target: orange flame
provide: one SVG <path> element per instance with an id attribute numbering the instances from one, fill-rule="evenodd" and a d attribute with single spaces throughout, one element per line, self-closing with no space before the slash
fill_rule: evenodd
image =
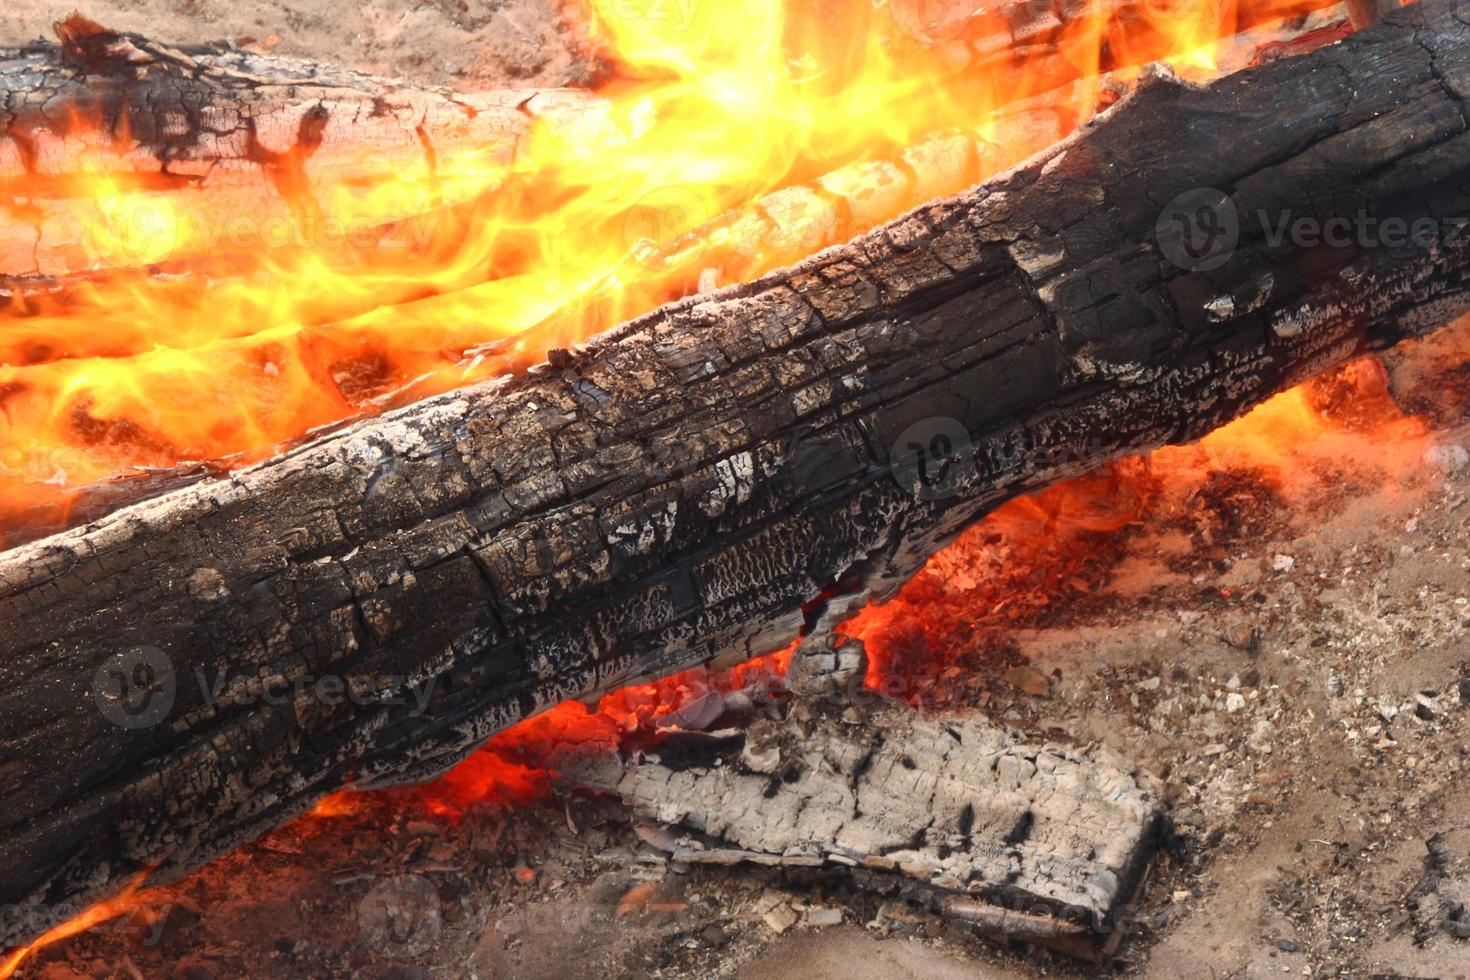
<path id="1" fill-rule="evenodd" d="M 870 662 L 866 685 L 881 696 L 919 702 L 948 699 L 943 683 L 968 673 L 962 652 L 990 622 L 1016 622 L 1016 616 L 1048 606 L 1088 574 L 1088 560 L 1102 540 L 1163 510 L 1159 497 L 1186 501 L 1215 473 L 1256 471 L 1289 500 L 1335 479 L 1331 467 L 1342 467 L 1388 491 L 1416 470 L 1431 435 L 1419 420 L 1401 413 L 1388 396 L 1377 360 L 1365 359 L 1348 366 L 1325 383 L 1346 383 L 1349 409 L 1362 416 L 1344 425 L 1314 403 L 1312 384 L 1283 393 L 1193 446 L 1169 447 L 1073 479 L 1003 505 L 939 554 L 888 604 L 864 608 L 840 630 L 865 642 Z M 483 747 L 430 785 L 370 794 L 341 791 L 323 798 L 307 815 L 308 820 L 349 818 L 382 799 L 407 800 L 438 820 L 457 821 L 472 809 L 491 810 L 550 798 L 557 753 L 569 747 L 612 748 L 625 736 L 651 732 L 659 721 L 710 691 L 730 692 L 785 674 L 794 646 L 717 673 L 700 668 L 608 693 L 595 706 L 567 701 L 492 737 Z M 32 953 L 141 906 L 142 874 L 120 895 L 98 904 L 0 961 L 0 980 L 7 980 Z"/>
<path id="2" fill-rule="evenodd" d="M 146 892 L 140 892 L 141 884 L 153 873 L 149 870 L 139 873 L 122 892 L 111 898 L 90 907 L 77 916 L 51 929 L 28 945 L 16 949 L 0 960 L 0 980 L 8 980 L 28 957 L 40 950 L 92 928 L 102 923 L 147 905 Z"/>
<path id="3" fill-rule="evenodd" d="M 1402 413 L 1388 393 L 1382 367 L 1375 358 L 1363 358 L 1321 380 L 1278 395 L 1192 446 L 1163 448 L 1143 457 L 1126 459 L 1004 504 L 939 553 L 890 602 L 861 609 L 839 631 L 863 641 L 870 661 L 865 686 L 882 697 L 919 703 L 950 703 L 963 693 L 963 680 L 983 681 L 995 675 L 994 663 L 967 663 L 966 655 L 994 656 L 982 642 L 987 634 L 1045 612 L 1070 593 L 1090 591 L 1110 573 L 1105 544 L 1121 555 L 1127 527 L 1192 509 L 1191 501 L 1216 475 L 1228 473 L 1255 476 L 1284 502 L 1303 500 L 1325 487 L 1340 489 L 1344 476 L 1389 497 L 1417 471 L 1432 436 L 1420 420 Z M 730 693 L 783 676 L 796 644 L 721 672 L 700 668 L 604 694 L 594 706 L 569 700 L 494 736 L 480 750 L 431 784 L 404 791 L 399 796 L 443 819 L 457 820 L 472 808 L 493 809 L 547 798 L 553 789 L 557 755 L 569 749 L 607 752 L 657 738 L 661 721 L 710 692 Z M 314 815 L 341 815 L 357 805 L 349 791 L 326 798 Z"/>

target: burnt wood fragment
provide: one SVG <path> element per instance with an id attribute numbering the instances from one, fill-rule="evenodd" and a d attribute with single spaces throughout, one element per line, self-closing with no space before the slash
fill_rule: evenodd
<path id="1" fill-rule="evenodd" d="M 989 936 L 1040 943 L 1099 960 L 1116 935 L 1122 908 L 1136 891 L 1158 843 L 1165 812 L 1159 780 L 1103 748 L 1032 743 L 976 714 L 923 715 L 902 704 L 886 703 L 860 687 L 867 661 L 862 642 L 840 635 L 837 627 L 850 610 L 840 600 L 831 603 L 792 655 L 785 682 L 795 700 L 763 704 L 760 717 L 738 738 L 723 732 L 675 732 L 659 744 L 629 752 L 600 740 L 551 749 L 549 761 L 563 787 L 617 796 L 637 817 L 663 826 L 643 837 L 684 864 L 772 866 L 830 877 L 840 886 L 896 892 Z"/>
<path id="2" fill-rule="evenodd" d="M 257 231 L 250 242 L 234 242 L 243 227 L 295 227 L 324 240 L 365 234 L 366 230 L 332 226 L 315 233 L 305 226 L 324 215 L 319 189 L 332 186 L 370 187 L 414 167 L 427 174 L 455 152 L 472 151 L 486 163 L 509 162 L 537 120 L 556 125 L 595 122 L 607 103 L 585 92 L 528 89 L 465 93 L 423 86 L 299 59 L 256 54 L 222 43 L 176 47 L 114 31 L 76 14 L 57 24 L 58 41 L 0 50 L 0 200 L 9 204 L 0 235 L 0 300 L 17 301 L 11 294 L 46 296 L 78 279 L 94 278 L 86 228 L 77 217 L 76 199 L 93 193 L 101 177 L 139 213 L 208 207 L 211 223 L 198 231 L 209 252 L 275 243 Z M 413 217 L 418 199 L 405 194 L 405 213 L 383 215 L 382 222 Z"/>
<path id="3" fill-rule="evenodd" d="M 1059 946 L 1074 954 L 1095 957 L 1105 945 L 1156 847 L 1162 815 L 1158 783 L 1108 753 L 1064 746 L 1030 744 L 976 716 L 920 716 L 912 709 L 894 706 L 850 724 L 829 713 L 810 724 L 771 732 L 762 724 L 751 730 L 746 752 L 727 752 L 700 765 L 664 765 L 655 755 L 621 767 L 591 767 L 579 785 L 617 796 L 639 817 L 669 826 L 670 860 L 692 864 L 751 865 L 809 869 L 866 887 L 870 877 L 903 879 L 914 898 L 987 934 Z"/>

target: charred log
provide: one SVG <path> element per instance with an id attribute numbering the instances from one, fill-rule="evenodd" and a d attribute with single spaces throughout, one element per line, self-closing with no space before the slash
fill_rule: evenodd
<path id="1" fill-rule="evenodd" d="M 0 827 L 0 942 L 16 942 L 146 869 L 167 879 L 295 815 L 331 789 L 423 779 L 445 769 L 493 732 L 558 701 L 703 662 L 728 662 L 784 645 L 801 632 L 813 600 L 845 591 L 889 595 L 936 549 L 999 502 L 1092 462 L 1202 435 L 1291 383 L 1470 309 L 1470 247 L 1445 217 L 1469 214 L 1470 1 L 1438 0 L 1399 13 L 1335 46 L 1196 87 L 1159 75 L 1074 138 L 1005 175 L 759 281 L 667 306 L 525 373 L 452 393 L 334 433 L 229 479 L 208 480 L 0 556 L 0 795 L 8 802 Z M 1352 236 L 1328 245 L 1275 231 L 1285 213 L 1292 219 L 1425 223 L 1444 232 L 1393 243 Z"/>

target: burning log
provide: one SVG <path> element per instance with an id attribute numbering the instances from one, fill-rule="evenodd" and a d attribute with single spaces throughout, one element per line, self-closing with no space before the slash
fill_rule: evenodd
<path id="1" fill-rule="evenodd" d="M 1445 216 L 1467 214 L 1470 1 L 1438 0 L 1396 14 L 1338 45 L 1193 87 L 1159 73 L 1091 127 L 1013 171 L 756 282 L 668 305 L 526 372 L 451 393 L 328 435 L 229 479 L 207 480 L 0 556 L 0 706 L 0 793 L 4 798 L 0 942 L 17 942 L 145 870 L 169 878 L 299 813 L 337 786 L 386 786 L 437 774 L 500 728 L 559 701 L 703 662 L 726 663 L 782 646 L 801 633 L 816 599 L 842 593 L 891 594 L 931 553 L 998 502 L 1096 461 L 1198 436 L 1278 391 L 1350 357 L 1436 325 L 1466 309 L 1470 248 Z M 1363 214 L 1379 229 L 1321 241 Z M 1391 226 L 1430 230 L 1386 242 Z"/>
<path id="2" fill-rule="evenodd" d="M 110 195 L 128 194 L 132 215 L 173 212 L 180 192 L 210 197 L 212 211 L 262 224 L 320 219 L 323 207 L 313 191 L 325 185 L 367 188 L 408 168 L 433 170 L 447 151 L 472 147 L 483 162 L 508 161 L 536 119 L 567 126 L 604 124 L 605 102 L 584 93 L 564 90 L 513 90 L 483 93 L 448 92 L 294 59 L 251 53 L 227 42 L 178 47 L 115 31 L 75 14 L 56 25 L 59 43 L 43 42 L 0 52 L 0 90 L 8 97 L 0 113 L 0 194 L 16 221 L 0 229 L 0 268 L 30 272 L 0 276 L 0 295 L 44 293 L 55 276 L 96 271 L 95 244 L 70 205 L 104 185 Z M 957 6 L 934 24 L 909 2 L 892 5 L 889 29 L 898 56 L 933 58 L 937 44 L 959 77 L 999 63 L 1030 63 L 1050 87 L 1075 81 L 1091 69 L 1106 71 L 1135 65 L 1160 46 L 1157 27 L 1134 0 L 1068 0 L 1054 5 L 1015 0 L 974 11 Z M 1335 7 L 1335 0 L 1284 0 L 1242 7 L 1222 32 L 1244 32 L 1287 17 Z M 1069 33 L 1069 25 L 1095 21 L 1105 39 L 1125 29 L 1145 34 L 1126 46 L 1109 46 L 1098 64 L 1071 49 L 1094 35 Z M 383 222 L 415 216 L 407 209 L 381 217 Z"/>
<path id="3" fill-rule="evenodd" d="M 1005 4 L 972 14 L 962 32 L 981 60 L 953 62 L 953 44 L 882 36 L 884 74 L 945 78 L 945 109 L 909 115 L 907 133 L 813 141 L 789 167 L 711 186 L 664 185 L 669 175 L 628 168 L 627 161 L 681 136 L 636 91 L 599 98 L 540 92 L 517 104 L 530 129 L 503 167 L 504 143 L 464 147 L 436 129 L 429 153 L 364 157 L 343 148 L 422 143 L 415 105 L 460 101 L 441 92 L 412 90 L 408 105 L 371 94 L 401 91 L 402 83 L 361 78 L 355 95 L 335 88 L 320 147 L 290 156 L 292 202 L 277 188 L 281 154 L 242 159 L 237 141 L 134 140 L 133 131 L 157 136 L 160 114 L 185 92 L 195 116 L 257 117 L 328 109 L 320 85 L 244 85 L 206 65 L 218 50 L 189 56 L 201 69 L 156 43 L 69 20 L 63 47 L 36 45 L 15 58 L 34 69 L 0 79 L 18 112 L 49 91 L 44 109 L 10 128 L 46 165 L 10 175 L 23 250 L 73 273 L 0 275 L 0 314 L 12 322 L 0 347 L 0 388 L 11 430 L 0 475 L 0 549 L 65 529 L 157 492 L 282 450 L 315 427 L 424 398 L 579 340 L 671 299 L 758 276 L 857 235 L 929 199 L 954 193 L 1058 141 L 1132 77 L 1079 77 L 1091 65 L 1136 65 L 1192 42 L 1269 22 L 1274 26 L 1221 42 L 1219 64 L 1229 64 L 1305 21 L 1276 22 L 1319 0 L 1249 0 L 1237 12 L 1187 6 L 1187 23 L 1159 30 L 1157 5 L 1089 1 L 1061 5 Z M 825 56 L 818 102 L 848 89 L 846 54 L 824 51 L 829 27 L 822 21 L 815 40 L 793 26 L 788 44 Z M 170 154 L 201 172 L 197 182 L 151 189 Z M 255 74 L 315 78 L 332 70 L 265 62 Z M 463 352 L 514 333 L 520 350 L 499 349 L 466 365 Z M 808 58 L 788 81 L 795 102 L 813 98 Z M 842 0 L 859 29 L 873 13 L 865 1 Z M 703 89 L 693 78 L 673 87 L 700 101 Z M 852 90 L 877 92 L 859 66 Z M 196 418 L 192 403 L 215 405 L 208 420 Z M 752 152 L 735 169 L 765 169 Z"/>
<path id="4" fill-rule="evenodd" d="M 596 123 L 602 102 L 586 93 L 557 90 L 510 90 L 467 94 L 417 86 L 299 60 L 251 53 L 225 43 L 174 48 L 136 35 L 115 32 L 75 14 L 57 25 L 59 41 L 0 52 L 0 89 L 7 97 L 0 111 L 0 194 L 13 218 L 0 229 L 0 269 L 30 271 L 32 277 L 5 277 L 6 289 L 43 290 L 50 276 L 90 269 L 97 260 L 73 204 L 103 188 L 113 197 L 128 196 L 129 218 L 168 213 L 207 198 L 223 239 L 232 221 L 260 227 L 277 218 L 287 226 L 325 217 L 315 189 L 326 185 L 367 188 L 409 168 L 433 170 L 443 156 L 472 148 L 485 165 L 508 161 L 537 119 L 567 125 Z M 383 222 L 414 216 L 407 210 L 378 218 Z"/>

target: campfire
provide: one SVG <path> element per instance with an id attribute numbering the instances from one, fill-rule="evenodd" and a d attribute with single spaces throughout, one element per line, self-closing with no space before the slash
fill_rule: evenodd
<path id="1" fill-rule="evenodd" d="M 547 816 L 640 869 L 603 905 L 655 948 L 677 940 L 691 975 L 734 960 L 724 914 L 778 936 L 853 920 L 963 944 L 977 936 L 1099 963 L 1131 963 L 1166 900 L 1183 906 L 1209 843 L 1195 812 L 1212 805 L 1227 744 L 1176 764 L 1061 722 L 1074 664 L 1022 649 L 1036 633 L 1165 615 L 1176 632 L 1220 611 L 1219 643 L 1251 664 L 1189 703 L 1160 689 L 1192 674 L 1132 676 L 1118 715 L 1145 729 L 1252 717 L 1238 741 L 1253 758 L 1288 755 L 1259 625 L 1238 614 L 1267 595 L 1238 572 L 1258 535 L 1427 504 L 1470 463 L 1448 432 L 1464 422 L 1462 331 L 1433 332 L 1465 311 L 1470 13 L 1453 0 L 1398 7 L 1316 0 L 1000 0 L 976 4 L 762 1 L 745 4 L 598 4 L 561 13 L 597 66 L 580 87 L 450 90 L 269 53 L 252 41 L 178 45 L 74 16 L 2 59 L 6 220 L 0 240 L 0 488 L 1 792 L 0 975 L 31 974 L 121 941 L 162 969 L 188 957 L 137 939 L 197 932 L 232 888 L 289 904 L 268 868 L 319 847 L 350 862 L 321 872 L 353 894 L 356 939 L 310 964 L 301 941 L 265 941 L 300 974 L 418 962 L 459 976 L 446 933 L 466 932 L 478 970 L 535 974 L 509 933 L 534 889 L 593 889 L 590 856 L 558 878 L 497 848 L 548 855 Z M 1419 947 L 1469 934 L 1453 847 L 1440 837 L 1407 906 Z M 1379 752 L 1399 714 L 1444 727 L 1449 696 L 1424 684 L 1405 706 L 1374 701 L 1339 678 L 1333 695 L 1374 706 Z M 502 871 L 494 896 L 452 903 L 435 879 L 484 858 Z M 407 839 L 397 872 L 343 873 L 365 840 Z M 1283 552 L 1262 559 L 1288 579 L 1298 560 Z M 259 970 L 261 950 L 223 968 Z"/>

